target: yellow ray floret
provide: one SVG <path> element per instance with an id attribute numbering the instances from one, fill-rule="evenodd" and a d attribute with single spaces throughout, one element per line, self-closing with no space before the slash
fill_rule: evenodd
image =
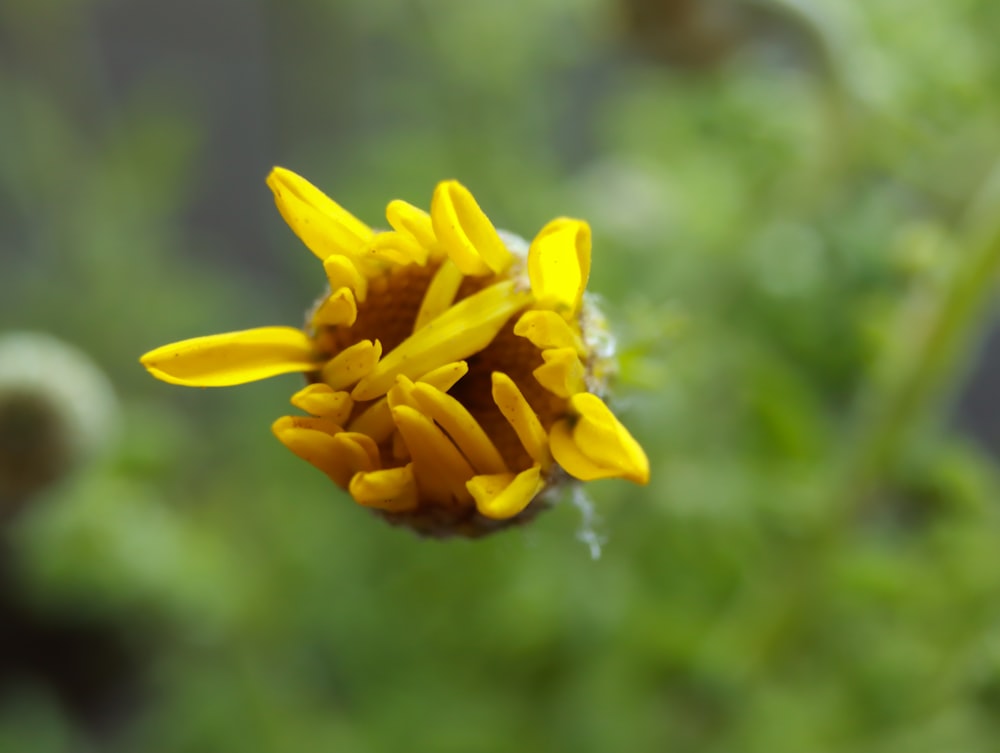
<path id="1" fill-rule="evenodd" d="M 266 181 L 272 191 L 277 208 L 288 225 L 311 251 L 322 260 L 336 253 L 360 255 L 375 235 L 372 230 L 302 177 L 284 168 L 275 167 Z"/>
<path id="2" fill-rule="evenodd" d="M 534 345 L 540 349 L 561 348 L 571 348 L 582 358 L 587 355 L 587 350 L 581 336 L 563 317 L 551 310 L 530 310 L 521 315 L 514 327 L 514 334 L 526 338 Z"/>
<path id="3" fill-rule="evenodd" d="M 565 418 L 554 425 L 550 434 L 550 447 L 555 460 L 570 474 L 583 481 L 615 477 L 624 478 L 640 484 L 646 484 L 649 479 L 649 463 L 644 451 L 599 397 L 589 393 L 582 393 L 573 396 L 570 400 L 571 407 L 578 415 L 574 423 Z"/>
<path id="4" fill-rule="evenodd" d="M 351 495 L 359 504 L 389 512 L 404 512 L 418 507 L 418 491 L 411 464 L 400 467 L 367 472 L 358 472 L 351 479 L 348 490 Z"/>
<path id="5" fill-rule="evenodd" d="M 358 310 L 354 294 L 349 287 L 341 287 L 330 294 L 316 310 L 313 315 L 312 320 L 313 327 L 326 326 L 350 326 L 354 324 L 357 318 Z"/>
<path id="6" fill-rule="evenodd" d="M 321 357 L 311 339 L 301 330 L 288 327 L 264 327 L 254 329 L 189 339 L 152 350 L 141 357 L 141 363 L 158 379 L 178 385 L 207 387 L 228 386 L 246 383 L 285 373 L 315 371 L 321 366 Z"/>
<path id="7" fill-rule="evenodd" d="M 537 415 L 514 382 L 508 375 L 501 372 L 492 372 L 492 398 L 504 417 L 512 427 L 525 450 L 534 462 L 546 469 L 551 465 L 552 460 L 548 445 L 548 439 Z"/>
<path id="8" fill-rule="evenodd" d="M 428 249 L 407 233 L 391 231 L 377 233 L 368 246 L 367 253 L 377 259 L 403 265 L 414 264 L 421 266 L 426 263 L 428 256 Z"/>
<path id="9" fill-rule="evenodd" d="M 451 260 L 447 259 L 440 266 L 431 279 L 414 322 L 413 331 L 419 330 L 429 322 L 436 318 L 451 306 L 464 278 L 463 274 Z"/>
<path id="10" fill-rule="evenodd" d="M 323 262 L 324 268 L 331 290 L 337 290 L 341 288 L 348 288 L 353 292 L 357 301 L 362 303 L 366 300 L 368 287 L 367 278 L 360 273 L 356 265 L 348 258 L 342 255 L 336 254 L 326 258 Z"/>
<path id="11" fill-rule="evenodd" d="M 342 425 L 348 420 L 354 404 L 348 392 L 342 391 L 336 391 L 328 385 L 323 383 L 311 384 L 300 390 L 291 398 L 291 404 L 317 417 L 328 419 L 338 426 Z"/>
<path id="12" fill-rule="evenodd" d="M 422 246 L 433 252 L 438 245 L 430 215 L 426 212 L 402 200 L 393 200 L 388 205 L 386 211 L 386 219 L 394 230 L 408 234 Z"/>
<path id="13" fill-rule="evenodd" d="M 420 489 L 432 500 L 438 504 L 448 504 L 453 501 L 458 503 L 472 499 L 464 485 L 474 474 L 473 469 L 454 445 L 434 423 L 415 409 L 405 405 L 392 408 L 393 418 L 402 435 L 413 461 L 414 471 Z"/>
<path id="14" fill-rule="evenodd" d="M 357 401 L 371 400 L 384 394 L 394 383 L 397 375 L 402 374 L 411 378 L 449 362 L 460 360 L 480 351 L 489 344 L 511 316 L 530 302 L 530 294 L 515 292 L 515 281 L 505 281 L 491 286 L 461 301 L 411 335 L 376 364 L 372 370 L 353 390 L 352 397 Z"/>
<path id="15" fill-rule="evenodd" d="M 371 373 L 379 360 L 382 350 L 380 341 L 363 340 L 348 347 L 339 353 L 324 365 L 321 372 L 322 380 L 336 390 L 341 390 L 353 385 L 360 379 Z"/>
<path id="16" fill-rule="evenodd" d="M 478 422 L 458 400 L 444 392 L 428 384 L 414 384 L 411 395 L 419 410 L 440 425 L 472 465 L 476 472 L 482 474 L 506 473 L 507 468 L 497 448 Z"/>
<path id="17" fill-rule="evenodd" d="M 574 348 L 556 348 L 542 351 L 543 365 L 533 370 L 533 375 L 542 386 L 559 397 L 567 398 L 586 389 L 584 376 L 585 372 L 583 365 L 578 357 Z"/>
<path id="18" fill-rule="evenodd" d="M 540 306 L 552 308 L 566 315 L 575 314 L 579 309 L 589 276 L 591 251 L 591 235 L 589 225 L 583 221 L 566 218 L 561 218 L 551 222 L 542 229 L 531 244 L 528 254 L 528 271 L 531 288 Z"/>
<path id="19" fill-rule="evenodd" d="M 432 225 L 437 239 L 442 243 L 450 257 L 463 274 L 473 276 L 503 273 L 510 265 L 514 258 L 500 238 L 496 230 L 467 189 L 456 181 L 445 181 L 438 184 L 433 195 L 431 206 Z"/>
<path id="20" fill-rule="evenodd" d="M 508 519 L 522 512 L 525 508 L 545 486 L 545 481 L 541 477 L 541 468 L 536 465 L 518 474 L 506 473 L 490 475 L 482 475 L 474 477 L 467 483 L 467 487 L 475 502 L 478 511 L 485 516 L 494 519 Z"/>

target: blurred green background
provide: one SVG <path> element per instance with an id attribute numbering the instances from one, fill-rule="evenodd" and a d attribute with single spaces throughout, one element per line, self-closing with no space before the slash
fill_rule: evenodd
<path id="1" fill-rule="evenodd" d="M 728 753 L 909 753 L 996 751 L 1000 737 L 1000 516 L 997 468 L 1000 420 L 986 340 L 1000 257 L 1000 6 L 989 0 L 510 0 L 256 0 L 3 0 L 0 16 L 0 329 L 48 332 L 86 351 L 113 381 L 122 409 L 103 453 L 35 495 L 3 525 L 0 619 L 0 751 L 284 752 L 289 751 L 688 751 Z M 610 480 L 586 487 L 599 519 L 588 523 L 572 496 L 528 527 L 477 541 L 426 541 L 378 521 L 274 440 L 268 428 L 299 383 L 294 375 L 230 390 L 186 390 L 153 381 L 136 362 L 142 352 L 179 338 L 270 324 L 296 324 L 325 282 L 318 264 L 279 219 L 263 180 L 274 163 L 300 172 L 372 225 L 393 197 L 426 206 L 438 179 L 459 177 L 498 225 L 528 236 L 561 213 L 589 219 L 596 236 L 591 290 L 601 294 L 620 339 L 619 413 L 649 453 L 654 474 L 648 488 Z M 49 374 L 74 388 L 72 373 Z"/>

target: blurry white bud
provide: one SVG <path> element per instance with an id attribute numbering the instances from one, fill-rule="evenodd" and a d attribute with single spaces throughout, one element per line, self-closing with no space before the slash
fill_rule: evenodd
<path id="1" fill-rule="evenodd" d="M 110 381 L 85 353 L 49 335 L 25 332 L 12 332 L 0 336 L 0 519 L 5 519 L 33 495 L 63 478 L 96 454 L 109 443 L 117 424 L 118 404 Z"/>

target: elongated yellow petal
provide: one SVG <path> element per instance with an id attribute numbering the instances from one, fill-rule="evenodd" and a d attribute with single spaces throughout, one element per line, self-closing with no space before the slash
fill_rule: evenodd
<path id="1" fill-rule="evenodd" d="M 371 400 L 384 394 L 393 384 L 397 375 L 402 374 L 411 379 L 447 363 L 467 358 L 485 348 L 501 329 L 510 317 L 530 301 L 530 293 L 515 291 L 515 281 L 504 281 L 484 289 L 461 301 L 411 335 L 376 364 L 369 374 L 362 379 L 351 393 L 356 401 Z"/>
<path id="2" fill-rule="evenodd" d="M 440 504 L 446 504 L 453 500 L 460 502 L 472 501 L 465 484 L 474 474 L 473 469 L 445 434 L 429 419 L 416 410 L 408 406 L 399 406 L 392 409 L 393 418 L 405 441 L 413 461 L 413 469 L 419 486 L 429 499 Z"/>
<path id="3" fill-rule="evenodd" d="M 428 250 L 434 249 L 437 245 L 437 240 L 430 215 L 426 212 L 402 200 L 393 200 L 388 205 L 386 211 L 386 218 L 390 225 L 397 231 L 407 233 Z"/>
<path id="4" fill-rule="evenodd" d="M 322 368 L 322 380 L 336 390 L 342 390 L 354 384 L 361 378 L 369 374 L 378 362 L 382 351 L 380 341 L 363 340 L 348 347 L 339 353 Z"/>
<path id="5" fill-rule="evenodd" d="M 302 177 L 284 168 L 275 167 L 268 177 L 267 182 L 274 195 L 276 206 L 288 225 L 311 251 L 322 260 L 336 253 L 360 254 L 374 236 L 372 230 Z"/>
<path id="6" fill-rule="evenodd" d="M 528 271 L 531 288 L 539 305 L 550 307 L 569 316 L 578 310 L 589 277 L 591 248 L 591 235 L 589 226 L 583 221 L 561 218 L 547 224 L 533 241 L 528 251 Z"/>
<path id="7" fill-rule="evenodd" d="M 349 491 L 355 501 L 362 505 L 390 512 L 402 512 L 415 509 L 418 505 L 418 491 L 411 464 L 402 467 L 366 472 L 359 472 L 352 477 L 349 486 Z"/>
<path id="8" fill-rule="evenodd" d="M 315 383 L 307 386 L 295 394 L 290 400 L 293 405 L 315 416 L 328 419 L 338 425 L 343 425 L 350 416 L 353 406 L 353 401 L 347 391 L 336 391 L 328 385 L 323 383 Z"/>
<path id="9" fill-rule="evenodd" d="M 160 347 L 143 355 L 140 360 L 153 376 L 163 381 L 179 385 L 209 387 L 238 385 L 285 373 L 313 371 L 319 369 L 321 357 L 306 334 L 300 330 L 288 327 L 264 327 L 255 329 L 194 338 Z"/>
<path id="10" fill-rule="evenodd" d="M 650 471 L 648 459 L 641 447 L 599 397 L 589 393 L 579 393 L 570 399 L 571 406 L 579 415 L 574 424 L 564 419 L 554 425 L 550 434 L 551 449 L 555 459 L 568 473 L 584 481 L 617 476 L 641 484 L 648 483 Z"/>
<path id="11" fill-rule="evenodd" d="M 415 384 L 411 393 L 421 411 L 443 428 L 477 473 L 484 474 L 507 473 L 507 467 L 497 448 L 476 420 L 460 402 L 450 395 L 427 384 Z"/>
<path id="12" fill-rule="evenodd" d="M 537 464 L 516 475 L 508 473 L 474 476 L 466 485 L 475 502 L 478 511 L 486 517 L 499 520 L 508 519 L 522 512 L 546 485 L 540 474 L 541 469 Z"/>
<path id="13" fill-rule="evenodd" d="M 353 291 L 357 301 L 362 302 L 366 301 L 368 285 L 367 280 L 360 272 L 352 260 L 338 253 L 327 258 L 323 262 L 324 269 L 332 291 L 345 287 Z"/>
<path id="14" fill-rule="evenodd" d="M 429 284 L 414 322 L 413 331 L 417 331 L 445 311 L 450 307 L 464 278 L 463 274 L 450 259 L 446 259 L 434 274 Z"/>
<path id="15" fill-rule="evenodd" d="M 514 326 L 514 334 L 525 338 L 540 349 L 563 348 L 573 348 L 578 355 L 582 358 L 587 355 L 587 350 L 580 335 L 563 317 L 551 310 L 530 310 L 523 313 Z"/>
<path id="16" fill-rule="evenodd" d="M 547 435 L 537 415 L 514 382 L 508 375 L 501 372 L 492 372 L 492 396 L 498 408 L 514 430 L 529 456 L 546 470 L 551 464 L 552 458 L 549 452 Z"/>
<path id="17" fill-rule="evenodd" d="M 312 318 L 313 327 L 326 326 L 352 326 L 356 321 L 358 310 L 354 295 L 348 287 L 341 287 L 330 294 L 322 304 L 315 311 Z"/>
<path id="18" fill-rule="evenodd" d="M 444 246 L 449 256 L 465 275 L 479 276 L 492 273 L 499 274 L 508 268 L 513 259 L 494 227 L 466 188 L 456 181 L 450 180 L 438 184 L 432 197 L 431 216 L 435 235 Z"/>

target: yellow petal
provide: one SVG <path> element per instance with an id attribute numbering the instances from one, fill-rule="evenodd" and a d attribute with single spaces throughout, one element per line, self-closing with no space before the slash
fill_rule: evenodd
<path id="1" fill-rule="evenodd" d="M 237 385 L 263 379 L 284 373 L 313 371 L 319 369 L 321 357 L 316 351 L 310 338 L 300 330 L 288 327 L 265 327 L 254 329 L 195 338 L 160 347 L 145 354 L 140 360 L 154 377 L 178 385 L 209 387 Z"/>
<path id="2" fill-rule="evenodd" d="M 648 459 L 641 447 L 599 397 L 589 393 L 580 393 L 570 399 L 571 408 L 580 415 L 573 424 L 568 420 L 561 420 L 554 425 L 549 437 L 552 453 L 556 461 L 571 475 L 585 481 L 601 478 L 615 477 L 624 478 L 640 484 L 648 483 L 650 472 Z"/>
<path id="3" fill-rule="evenodd" d="M 273 193 L 277 207 L 288 225 L 311 251 L 322 260 L 336 253 L 359 254 L 371 240 L 373 233 L 369 228 L 301 176 L 283 168 L 275 167 L 268 177 L 267 182 Z"/>
<path id="4" fill-rule="evenodd" d="M 435 235 L 431 218 L 428 213 L 402 200 L 392 200 L 386 208 L 386 217 L 391 227 L 397 231 L 407 233 L 423 246 L 429 250 L 434 248 L 438 243 Z"/>
<path id="5" fill-rule="evenodd" d="M 366 300 L 368 284 L 366 278 L 359 271 L 356 265 L 348 258 L 340 254 L 336 254 L 324 259 L 323 264 L 331 290 L 336 290 L 345 287 L 353 291 L 357 301 L 362 303 Z"/>
<path id="6" fill-rule="evenodd" d="M 578 357 L 574 348 L 569 347 L 546 350 L 542 352 L 544 364 L 533 371 L 536 380 L 545 388 L 559 397 L 567 398 L 586 389 L 583 365 Z"/>
<path id="7" fill-rule="evenodd" d="M 348 287 L 341 287 L 330 294 L 314 312 L 312 318 L 313 327 L 328 326 L 352 326 L 356 321 L 358 309 L 354 295 Z"/>
<path id="8" fill-rule="evenodd" d="M 478 511 L 486 517 L 502 520 L 511 518 L 523 511 L 544 487 L 545 483 L 540 475 L 541 469 L 537 464 L 516 475 L 509 473 L 474 476 L 466 485 L 475 502 Z"/>
<path id="9" fill-rule="evenodd" d="M 529 456 L 538 464 L 547 469 L 552 461 L 548 446 L 548 439 L 537 415 L 512 379 L 502 372 L 492 372 L 492 396 L 498 408 L 514 430 Z"/>
<path id="10" fill-rule="evenodd" d="M 339 425 L 343 425 L 348 419 L 353 408 L 353 403 L 348 392 L 342 391 L 335 391 L 328 385 L 321 382 L 309 385 L 298 392 L 291 399 L 291 404 L 315 416 L 325 418 Z"/>
<path id="11" fill-rule="evenodd" d="M 418 506 L 418 494 L 416 482 L 412 470 L 412 464 L 400 467 L 367 472 L 359 472 L 352 477 L 349 486 L 349 491 L 355 501 L 362 505 L 390 512 L 402 512 L 414 509 Z"/>
<path id="12" fill-rule="evenodd" d="M 283 417 L 275 422 L 272 427 L 275 436 L 295 454 L 321 470 L 339 486 L 345 488 L 355 470 L 352 466 L 349 457 L 342 453 L 341 446 L 330 433 L 312 428 L 319 419 L 313 419 L 312 424 L 300 417 Z"/>
<path id="13" fill-rule="evenodd" d="M 431 216 L 435 235 L 444 246 L 449 256 L 465 275 L 479 276 L 491 273 L 500 274 L 509 266 L 513 259 L 494 227 L 466 188 L 455 180 L 440 182 L 432 195 Z"/>
<path id="14" fill-rule="evenodd" d="M 373 440 L 366 435 L 354 432 L 345 431 L 337 434 L 334 438 L 339 444 L 342 452 L 350 457 L 352 466 L 357 471 L 368 471 L 380 469 L 381 463 L 379 451 Z"/>
<path id="15" fill-rule="evenodd" d="M 446 259 L 434 274 L 427 288 L 421 305 L 414 322 L 413 331 L 417 331 L 449 308 L 452 304 L 464 277 L 459 269 L 450 259 Z"/>
<path id="16" fill-rule="evenodd" d="M 395 425 L 392 419 L 388 398 L 381 398 L 373 403 L 357 416 L 348 428 L 353 431 L 364 433 L 372 437 L 375 442 L 380 444 L 389 439 L 395 429 Z M 468 364 L 464 361 L 459 361 L 442 366 L 423 375 L 416 381 L 426 383 L 446 392 L 468 372 Z"/>
<path id="17" fill-rule="evenodd" d="M 367 407 L 349 424 L 348 428 L 352 431 L 363 433 L 373 438 L 374 441 L 380 444 L 390 437 L 395 428 L 387 398 L 383 397 Z"/>
<path id="18" fill-rule="evenodd" d="M 455 446 L 435 424 L 418 411 L 408 406 L 399 406 L 392 409 L 393 418 L 404 439 L 413 461 L 413 470 L 424 498 L 428 501 L 445 504 L 453 500 L 460 502 L 470 501 L 471 497 L 464 484 L 474 475 L 473 470 Z"/>
<path id="19" fill-rule="evenodd" d="M 476 472 L 483 474 L 507 473 L 507 467 L 498 450 L 478 422 L 460 402 L 450 395 L 427 384 L 415 384 L 411 394 L 420 410 L 439 425 L 447 433 L 458 448 L 468 460 Z"/>
<path id="20" fill-rule="evenodd" d="M 563 348 L 573 348 L 582 359 L 587 356 L 587 350 L 580 335 L 565 318 L 550 310 L 529 310 L 521 315 L 514 328 L 514 334 L 525 338 L 540 349 Z"/>
<path id="21" fill-rule="evenodd" d="M 457 361 L 434 369 L 418 378 L 417 381 L 428 384 L 444 392 L 448 392 L 469 370 L 467 362 L 463 361 Z"/>
<path id="22" fill-rule="evenodd" d="M 381 355 L 381 341 L 364 340 L 347 347 L 322 367 L 322 380 L 336 390 L 341 390 L 354 384 L 361 378 L 369 374 L 378 362 Z"/>
<path id="23" fill-rule="evenodd" d="M 376 233 L 366 252 L 378 259 L 402 265 L 415 264 L 424 266 L 428 257 L 428 249 L 423 246 L 407 234 L 394 231 Z"/>
<path id="24" fill-rule="evenodd" d="M 515 291 L 515 281 L 504 281 L 484 289 L 464 299 L 411 335 L 377 363 L 368 375 L 361 380 L 352 392 L 352 397 L 358 401 L 370 400 L 382 395 L 394 384 L 397 375 L 402 374 L 412 379 L 444 364 L 466 358 L 480 351 L 490 343 L 510 317 L 530 301 L 530 294 Z"/>
<path id="25" fill-rule="evenodd" d="M 578 309 L 589 277 L 591 248 L 591 235 L 589 226 L 583 221 L 561 218 L 547 224 L 533 241 L 528 251 L 528 271 L 531 288 L 539 305 L 549 307 L 570 315 Z"/>

